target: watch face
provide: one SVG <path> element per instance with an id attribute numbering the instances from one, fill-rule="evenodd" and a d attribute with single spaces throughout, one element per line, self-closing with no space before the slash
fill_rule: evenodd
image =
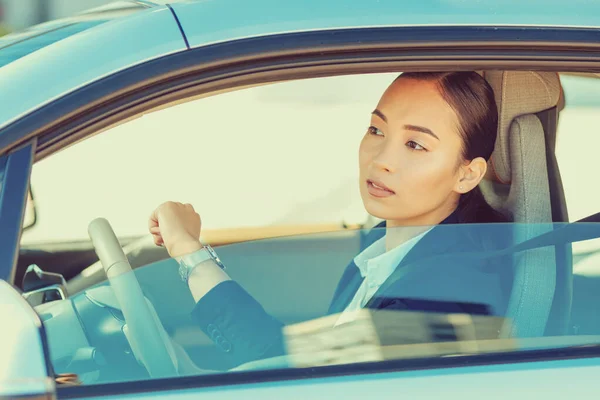
<path id="1" fill-rule="evenodd" d="M 214 262 L 222 269 L 225 269 L 225 267 L 222 263 L 218 256 L 214 250 L 210 245 L 206 245 L 205 247 L 209 253 Z"/>

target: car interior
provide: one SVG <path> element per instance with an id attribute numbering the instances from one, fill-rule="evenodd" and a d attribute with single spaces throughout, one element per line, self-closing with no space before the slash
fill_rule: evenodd
<path id="1" fill-rule="evenodd" d="M 497 144 L 489 163 L 488 174 L 480 185 L 485 197 L 494 208 L 512 217 L 513 222 L 531 224 L 569 221 L 564 190 L 555 151 L 560 112 L 568 103 L 561 83 L 562 73 L 531 71 L 486 71 L 481 73 L 494 90 L 499 112 L 499 126 Z M 266 310 L 284 323 L 293 323 L 324 316 L 336 285 L 346 265 L 362 248 L 366 231 L 377 223 L 377 219 L 369 218 L 360 225 L 315 225 L 235 229 L 203 233 L 203 240 L 216 248 L 230 275 L 261 303 Z M 540 248 L 519 259 L 515 266 L 507 316 L 512 319 L 511 330 L 502 334 L 508 337 L 530 338 L 543 336 L 600 335 L 600 315 L 593 310 L 600 284 L 600 251 L 573 257 L 571 244 Z M 169 257 L 165 249 L 156 247 L 149 236 L 120 238 L 120 242 L 146 297 L 150 300 L 166 331 L 200 369 L 225 369 L 232 368 L 215 345 L 194 324 L 189 314 L 194 305 L 193 299 L 176 273 L 176 262 Z M 61 274 L 65 279 L 68 296 L 89 292 L 75 301 L 88 335 L 119 349 L 128 347 L 120 331 L 118 308 L 102 293 L 108 285 L 104 270 L 90 241 L 22 245 L 14 283 L 20 286 L 28 266 L 35 264 L 45 271 Z M 72 347 L 49 344 L 64 370 L 73 367 Z M 49 326 L 57 326 L 68 318 L 58 310 L 42 317 Z M 520 240 L 525 240 L 545 233 L 543 225 L 534 225 Z M 110 315 L 93 310 L 99 305 L 114 309 Z M 303 308 L 285 306 L 302 297 Z M 264 276 L 269 276 L 277 285 L 264 285 Z M 163 296 L 166 286 L 177 289 L 170 289 L 168 299 Z M 599 79 L 594 74 L 583 74 L 588 78 Z"/>

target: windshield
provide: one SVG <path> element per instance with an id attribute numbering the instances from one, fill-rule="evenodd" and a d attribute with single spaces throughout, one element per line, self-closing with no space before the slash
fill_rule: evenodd
<path id="1" fill-rule="evenodd" d="M 199 295 L 194 275 L 182 280 L 181 259 L 170 259 L 165 249 L 144 238 L 128 256 L 134 272 L 127 272 L 121 261 L 107 262 L 108 238 L 94 239 L 94 244 L 105 264 L 97 272 L 104 276 L 101 282 L 76 292 L 71 281 L 70 298 L 36 307 L 44 319 L 54 365 L 58 373 L 76 373 L 84 385 L 164 377 L 225 373 L 247 370 L 312 368 L 369 362 L 368 368 L 377 370 L 379 363 L 426 358 L 430 363 L 447 356 L 472 356 L 600 343 L 600 331 L 590 325 L 586 335 L 543 337 L 544 325 L 564 322 L 564 310 L 552 309 L 552 298 L 563 291 L 568 264 L 558 265 L 554 253 L 563 251 L 573 242 L 600 236 L 600 229 L 594 224 L 503 224 L 444 225 L 422 230 L 416 243 L 401 245 L 382 256 L 364 257 L 378 251 L 392 232 L 383 227 L 282 237 L 215 247 L 215 252 L 229 278 Z M 600 265 L 599 252 L 589 260 L 590 270 Z M 83 363 L 79 358 L 86 355 L 95 362 Z M 201 266 L 191 273 L 204 274 Z"/>
<path id="2" fill-rule="evenodd" d="M 115 2 L 115 3 L 89 10 L 73 17 L 54 20 L 30 27 L 24 30 L 12 33 L 0 38 L 0 68 L 8 64 L 36 51 L 67 38 L 116 18 L 134 13 L 147 8 L 147 6 L 130 2 Z"/>
<path id="3" fill-rule="evenodd" d="M 19 35 L 15 33 L 14 38 L 10 35 L 0 40 L 0 68 L 16 60 L 47 46 L 83 31 L 106 22 L 106 20 L 95 20 L 63 25 L 43 32 L 35 32 L 31 34 Z M 20 38 L 21 35 L 26 37 Z"/>

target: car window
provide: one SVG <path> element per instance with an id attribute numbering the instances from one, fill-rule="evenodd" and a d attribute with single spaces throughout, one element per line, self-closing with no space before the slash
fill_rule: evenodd
<path id="1" fill-rule="evenodd" d="M 381 94 L 397 74 L 370 74 L 311 79 L 257 86 L 189 101 L 139 116 L 73 145 L 35 164 L 30 178 L 36 206 L 36 224 L 23 232 L 20 263 L 34 262 L 43 270 L 60 272 L 68 282 L 53 284 L 54 295 L 68 298 L 36 305 L 46 328 L 53 366 L 58 373 L 75 373 L 85 385 L 192 375 L 200 376 L 250 370 L 308 368 L 361 362 L 418 359 L 438 360 L 448 356 L 513 352 L 597 343 L 600 331 L 592 324 L 585 337 L 566 336 L 518 341 L 520 324 L 545 326 L 547 315 L 529 305 L 553 298 L 554 288 L 565 278 L 556 274 L 553 245 L 600 236 L 593 226 L 583 224 L 573 229 L 560 224 L 444 224 L 427 231 L 403 254 L 400 266 L 379 284 L 363 279 L 366 268 L 385 269 L 387 262 L 363 263 L 357 257 L 369 248 L 386 249 L 382 226 L 371 229 L 358 190 L 357 150 Z M 203 292 L 181 270 L 182 260 L 173 258 L 147 234 L 150 212 L 167 199 L 193 204 L 202 217 L 202 242 L 213 245 L 229 279 Z M 371 302 L 378 302 L 376 314 L 363 309 Z M 359 288 L 371 296 L 353 300 Z M 547 237 L 526 242 L 545 233 Z"/>

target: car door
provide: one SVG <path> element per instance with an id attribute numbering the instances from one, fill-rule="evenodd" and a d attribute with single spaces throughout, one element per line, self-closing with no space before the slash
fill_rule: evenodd
<path id="1" fill-rule="evenodd" d="M 401 31 L 395 32 L 394 38 L 379 38 L 395 49 L 384 54 L 396 63 L 380 64 L 376 61 L 384 55 L 378 50 L 368 49 L 354 40 L 364 32 L 348 29 L 348 40 L 319 60 L 313 58 L 316 49 L 333 45 L 325 42 L 332 37 L 326 32 L 316 32 L 310 57 L 299 51 L 285 60 L 285 68 L 278 69 L 268 53 L 270 46 L 281 45 L 281 37 L 266 38 L 260 48 L 249 48 L 243 44 L 226 43 L 206 51 L 199 49 L 174 55 L 144 68 L 126 70 L 107 78 L 94 88 L 105 87 L 104 102 L 101 106 L 92 107 L 80 99 L 98 96 L 97 92 L 88 87 L 81 88 L 66 101 L 51 103 L 19 121 L 27 133 L 37 134 L 39 143 L 36 152 L 38 158 L 51 160 L 50 155 L 80 139 L 129 118 L 135 117 L 166 103 L 244 86 L 301 77 L 381 71 L 390 72 L 410 68 L 417 54 L 421 56 L 421 68 L 450 68 L 457 60 L 447 56 L 447 63 L 439 63 L 439 56 L 445 52 L 444 44 L 468 35 L 473 30 L 457 28 L 442 32 L 427 46 L 407 53 L 398 39 Z M 454 394 L 475 397 L 502 389 L 516 395 L 526 393 L 531 382 L 543 380 L 545 387 L 535 386 L 536 394 L 547 390 L 554 394 L 567 392 L 557 375 L 575 384 L 576 391 L 583 392 L 590 387 L 585 384 L 598 370 L 597 348 L 564 349 L 479 357 L 445 358 L 331 367 L 313 370 L 298 369 L 253 372 L 121 383 L 60 389 L 59 396 L 72 398 L 94 396 L 121 396 L 128 393 L 139 398 L 209 396 L 227 398 L 240 393 L 239 389 L 246 389 L 243 395 L 254 396 L 327 397 L 340 391 L 347 397 L 362 397 L 376 391 L 383 397 L 396 397 L 399 385 L 407 396 L 434 396 L 441 387 Z M 517 36 L 517 31 L 500 32 L 482 29 L 485 33 L 507 41 Z M 26 170 L 20 180 L 23 196 L 15 203 L 23 208 L 26 186 Z M 56 113 L 73 115 L 68 125 L 57 124 Z M 239 55 L 244 52 L 251 54 L 256 60 L 239 63 Z M 468 55 L 457 52 L 453 56 L 464 59 L 476 52 L 478 47 L 474 45 Z M 219 66 L 203 64 L 208 59 L 214 61 L 220 57 L 223 64 Z M 474 57 L 471 68 L 481 67 L 486 64 Z M 439 46 L 437 57 L 431 57 L 431 44 Z M 494 67 L 503 68 L 511 62 L 496 61 Z M 264 64 L 270 66 L 272 75 L 264 75 Z M 190 74 L 189 68 L 196 66 L 200 70 L 197 75 Z M 529 65 L 543 65 L 533 56 Z M 33 129 L 35 119 L 36 130 L 41 122 L 44 129 L 37 131 Z M 532 360 L 545 361 L 544 365 L 527 362 Z M 9 127 L 3 133 L 12 132 L 17 128 Z M 347 51 L 352 44 L 355 51 Z M 571 359 L 564 360 L 566 352 Z M 115 196 L 122 192 L 109 192 Z"/>

